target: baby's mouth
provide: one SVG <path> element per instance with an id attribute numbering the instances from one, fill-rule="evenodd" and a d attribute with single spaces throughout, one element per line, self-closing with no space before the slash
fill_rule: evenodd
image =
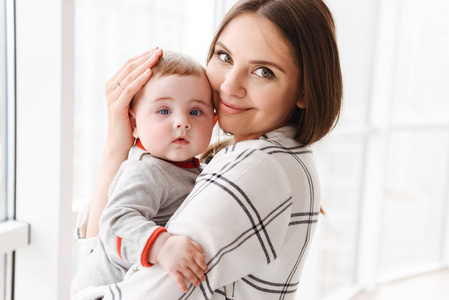
<path id="1" fill-rule="evenodd" d="M 179 137 L 177 138 L 172 142 L 179 145 L 184 145 L 189 144 L 189 142 L 186 138 L 182 137 Z"/>

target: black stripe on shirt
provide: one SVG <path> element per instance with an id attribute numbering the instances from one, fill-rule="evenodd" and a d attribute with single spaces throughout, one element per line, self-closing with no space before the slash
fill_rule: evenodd
<path id="1" fill-rule="evenodd" d="M 219 178 L 223 180 L 227 183 L 232 186 L 243 196 L 247 203 L 251 208 L 255 215 L 261 227 L 263 233 L 273 256 L 273 260 L 277 258 L 277 255 L 274 248 L 270 238 L 266 230 L 260 215 L 258 211 L 244 191 L 241 188 L 231 181 L 221 176 Z M 255 228 L 255 224 L 253 219 L 251 218 L 250 220 L 253 225 L 254 229 Z M 267 262 L 268 263 L 272 260 L 268 257 Z M 260 242 L 263 244 L 261 237 L 260 238 Z M 268 256 L 268 253 L 265 254 Z M 265 252 L 265 248 L 264 246 L 264 250 Z"/>
<path id="2" fill-rule="evenodd" d="M 285 286 L 285 283 L 278 283 L 266 281 L 256 277 L 255 276 L 250 274 L 250 275 L 246 276 L 249 278 L 260 283 L 271 286 Z M 296 287 L 300 284 L 299 283 L 298 281 L 297 283 L 289 284 L 289 287 Z"/>
<path id="3" fill-rule="evenodd" d="M 314 197 L 314 187 L 310 172 L 305 164 L 298 156 L 294 154 L 292 150 L 284 146 L 278 142 L 273 140 L 266 140 L 269 142 L 277 146 L 279 150 L 275 150 L 283 153 L 287 153 L 291 155 L 298 163 L 302 168 L 306 175 L 309 185 L 309 197 L 310 209 L 308 213 L 309 215 L 307 226 L 306 237 L 297 260 L 294 265 L 288 277 L 288 279 L 281 295 L 280 299 L 284 299 L 288 291 L 288 286 L 293 278 L 294 274 L 295 274 L 309 243 L 310 239 L 311 232 L 311 228 L 313 221 Z"/>
<path id="4" fill-rule="evenodd" d="M 171 219 L 174 219 L 178 214 L 182 212 L 183 208 L 208 186 L 210 182 L 213 182 L 217 175 L 222 175 L 226 173 L 231 170 L 243 161 L 252 155 L 258 149 L 246 149 L 239 154 L 236 159 L 224 165 L 221 170 L 217 173 L 201 173 L 198 177 L 195 184 L 195 188 L 183 202 L 181 206 L 177 210 L 174 214 Z M 166 226 L 171 222 L 169 221 Z"/>
<path id="5" fill-rule="evenodd" d="M 226 296 L 225 292 L 218 289 L 214 291 L 216 292 L 215 293 L 219 294 L 223 296 L 225 300 L 233 300 L 231 299 L 226 297 Z"/>
<path id="6" fill-rule="evenodd" d="M 308 213 L 293 213 L 291 216 L 289 226 L 296 225 L 304 224 L 317 223 L 318 219 L 319 212 L 315 212 L 311 213 L 307 212 Z M 312 217 L 313 219 L 310 218 Z"/>
<path id="7" fill-rule="evenodd" d="M 286 147 L 282 145 L 282 147 L 281 147 L 276 144 L 274 145 L 269 145 L 261 148 L 259 149 L 265 151 L 270 152 L 266 150 L 277 149 L 277 150 L 281 149 L 293 152 L 300 149 L 306 148 L 309 146 L 303 145 L 298 145 L 290 147 Z M 266 140 L 266 141 L 271 143 L 271 140 Z M 291 152 L 287 152 L 289 153 Z"/>
<path id="8" fill-rule="evenodd" d="M 290 154 L 292 153 L 296 155 L 301 154 L 313 153 L 314 152 L 310 150 L 296 151 L 290 153 L 290 152 L 283 150 L 274 150 L 266 153 L 270 154 L 285 153 Z"/>
<path id="9" fill-rule="evenodd" d="M 192 294 L 195 289 L 195 288 L 196 287 L 191 284 L 189 287 L 187 292 L 182 294 L 182 296 L 177 299 L 179 300 L 188 299 Z"/>
<path id="10" fill-rule="evenodd" d="M 110 293 L 112 297 L 112 300 L 115 300 L 115 293 L 112 291 L 111 286 L 110 284 L 108 287 Z"/>
<path id="11" fill-rule="evenodd" d="M 244 161 L 257 151 L 257 149 L 248 149 L 240 153 L 236 161 L 231 164 L 227 164 L 219 173 L 215 173 L 210 176 L 209 174 L 207 181 L 218 186 L 236 200 L 247 216 L 255 231 L 258 239 L 266 256 L 267 263 L 270 263 L 272 259 L 269 254 L 267 248 L 271 249 L 271 256 L 276 260 L 277 255 L 269 236 L 262 222 L 260 215 L 258 211 L 244 191 L 240 187 L 230 180 L 223 176 L 225 172 L 230 170 L 242 161 Z M 259 234 L 259 230 L 255 229 L 259 226 L 255 224 L 261 224 L 262 234 Z M 198 178 L 197 183 L 204 180 L 204 178 Z M 236 192 L 231 191 L 229 187 L 235 188 Z M 265 238 L 267 245 L 265 245 L 262 236 Z M 224 184 L 220 183 L 224 180 Z M 227 170 L 224 169 L 228 166 Z M 208 175 L 204 174 L 203 177 Z"/>
<path id="12" fill-rule="evenodd" d="M 219 262 L 224 255 L 232 251 L 237 248 L 241 245 L 247 240 L 255 235 L 254 228 L 251 227 L 244 232 L 240 235 L 233 241 L 227 245 L 221 248 L 210 260 L 207 264 L 208 268 L 207 274 L 215 268 Z M 263 221 L 266 227 L 279 215 L 287 209 L 292 206 L 291 197 L 285 201 L 271 212 L 267 215 Z M 276 215 L 273 218 L 272 215 Z M 271 217 L 268 221 L 267 219 Z"/>
<path id="13" fill-rule="evenodd" d="M 289 284 L 288 286 L 291 288 L 285 289 L 285 285 L 287 285 L 283 283 L 278 286 L 283 288 L 281 289 L 276 289 L 276 286 L 274 286 L 268 287 L 264 285 L 262 286 L 256 282 L 255 281 L 251 281 L 246 277 L 241 279 L 243 280 L 242 281 L 248 285 L 256 289 L 266 293 L 280 294 L 282 295 L 294 293 L 296 292 L 298 287 L 296 284 L 296 286 Z"/>

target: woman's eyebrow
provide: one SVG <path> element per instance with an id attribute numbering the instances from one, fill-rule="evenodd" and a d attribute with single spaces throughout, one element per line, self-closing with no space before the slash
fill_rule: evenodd
<path id="1" fill-rule="evenodd" d="M 230 50 L 220 41 L 217 41 L 216 44 L 217 45 L 224 49 L 224 50 L 230 54 L 232 54 Z"/>
<path id="2" fill-rule="evenodd" d="M 253 60 L 248 62 L 251 64 L 264 65 L 274 67 L 281 71 L 282 73 L 286 73 L 284 69 L 277 64 L 273 62 L 269 61 L 261 60 Z M 217 45 L 222 48 L 231 55 L 232 55 L 231 51 L 220 41 L 217 41 L 216 44 Z"/>

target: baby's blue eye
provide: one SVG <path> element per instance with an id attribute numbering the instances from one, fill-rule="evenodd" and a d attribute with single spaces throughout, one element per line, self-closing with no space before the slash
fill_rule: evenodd
<path id="1" fill-rule="evenodd" d="M 190 110 L 190 115 L 195 116 L 199 116 L 202 112 L 199 110 L 192 110 L 191 112 Z"/>
<path id="2" fill-rule="evenodd" d="M 170 114 L 170 111 L 167 109 L 163 109 L 159 110 L 159 113 L 162 115 L 166 115 Z"/>

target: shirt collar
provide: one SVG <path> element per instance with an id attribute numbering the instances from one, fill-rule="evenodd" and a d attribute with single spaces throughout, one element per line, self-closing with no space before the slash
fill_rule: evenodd
<path id="1" fill-rule="evenodd" d="M 187 169 L 196 168 L 201 165 L 200 164 L 199 159 L 195 157 L 193 157 L 191 161 L 183 162 L 177 162 L 168 160 L 164 160 L 176 166 Z M 136 146 L 141 149 L 148 152 L 144 147 L 141 142 L 140 139 L 137 139 L 136 142 Z"/>

